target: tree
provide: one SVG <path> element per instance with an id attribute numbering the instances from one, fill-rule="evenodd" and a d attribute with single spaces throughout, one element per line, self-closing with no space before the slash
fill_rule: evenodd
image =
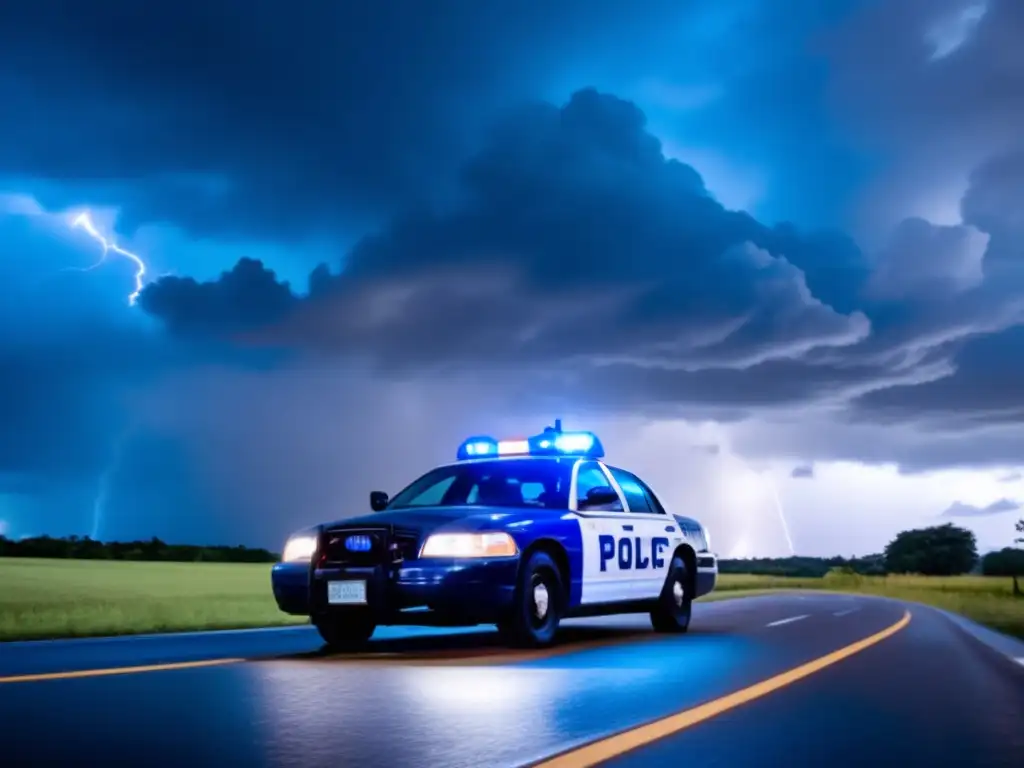
<path id="1" fill-rule="evenodd" d="M 1012 574 L 1013 578 L 1013 592 L 1014 596 L 1022 596 L 1024 593 L 1020 588 L 1018 581 L 1018 576 L 1021 572 L 1015 572 Z M 1024 519 L 1017 521 L 1015 530 L 1019 533 L 1024 533 Z M 1024 538 L 1016 538 L 1014 543 L 1024 543 Z"/>
<path id="2" fill-rule="evenodd" d="M 885 549 L 886 569 L 892 573 L 918 573 L 923 575 L 942 576 L 958 575 L 969 572 L 978 559 L 975 535 L 969 530 L 948 523 L 940 526 L 900 532 Z"/>
<path id="3" fill-rule="evenodd" d="M 1007 547 L 1001 550 L 988 553 L 983 557 L 981 566 L 982 574 L 988 576 L 1015 577 L 1024 574 L 1024 549 L 1013 547 Z"/>

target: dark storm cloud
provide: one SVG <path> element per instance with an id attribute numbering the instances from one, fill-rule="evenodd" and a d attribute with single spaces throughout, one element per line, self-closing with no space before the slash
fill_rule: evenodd
<path id="1" fill-rule="evenodd" d="M 986 281 L 954 296 L 942 291 L 925 292 L 925 299 L 903 307 L 917 309 L 901 326 L 921 329 L 918 337 L 946 347 L 954 374 L 914 387 L 898 387 L 869 392 L 858 403 L 858 411 L 872 412 L 886 419 L 942 418 L 951 422 L 1012 423 L 1024 419 L 1024 402 L 1021 398 L 1024 372 L 1020 351 L 1024 338 L 1024 228 L 1019 201 L 1024 193 L 1024 155 L 999 156 L 975 169 L 962 204 L 966 223 L 989 240 L 982 264 Z M 947 237 L 947 246 L 955 241 Z"/>
<path id="2" fill-rule="evenodd" d="M 217 281 L 200 283 L 189 277 L 168 276 L 149 286 L 140 296 L 139 304 L 147 312 L 163 319 L 172 332 L 185 335 L 219 334 L 268 325 L 281 319 L 295 305 L 296 299 L 287 283 L 278 282 L 274 273 L 255 260 L 243 258 L 229 271 L 225 271 Z"/>
<path id="3" fill-rule="evenodd" d="M 279 288 L 276 306 L 266 305 L 265 321 L 285 317 L 266 340 L 324 353 L 374 358 L 383 368 L 425 371 L 480 365 L 531 366 L 547 372 L 542 397 L 565 398 L 585 380 L 590 403 L 656 413 L 673 406 L 731 421 L 757 408 L 815 402 L 837 405 L 858 397 L 858 417 L 912 419 L 937 407 L 958 408 L 952 392 L 962 386 L 977 409 L 1003 408 L 984 379 L 994 369 L 971 350 L 978 344 L 996 344 L 1024 318 L 1024 281 L 984 281 L 983 260 L 989 231 L 1013 211 L 993 211 L 982 228 L 938 226 L 916 218 L 903 222 L 872 267 L 842 235 L 804 234 L 790 225 L 770 228 L 714 202 L 691 167 L 665 159 L 641 112 L 628 102 L 587 89 L 560 109 L 538 103 L 503 122 L 480 151 L 463 165 L 461 205 L 448 211 L 411 213 L 355 245 L 340 276 L 319 268 L 310 279 L 311 296 L 288 302 Z M 142 304 L 174 325 L 203 324 L 229 307 L 198 309 L 196 295 L 219 296 L 222 286 L 171 281 L 148 288 Z M 967 199 L 990 199 L 987 175 L 979 171 Z M 818 276 L 817 287 L 834 305 L 818 298 L 800 264 Z M 993 364 L 1013 367 L 1014 357 L 993 353 Z M 829 276 L 830 258 L 848 268 Z M 163 295 L 161 306 L 149 301 L 148 293 Z M 173 285 L 191 289 L 177 298 Z M 1006 395 L 1017 406 L 1012 383 Z"/>
<path id="4" fill-rule="evenodd" d="M 923 295 L 942 298 L 979 286 L 983 280 L 983 262 L 990 239 L 986 234 L 971 226 L 937 226 L 925 220 L 914 217 L 902 221 L 879 256 L 879 265 L 872 275 L 867 291 L 874 297 L 883 299 L 901 299 Z"/>
<path id="5" fill-rule="evenodd" d="M 941 513 L 941 517 L 981 517 L 1021 510 L 1022 503 L 1008 499 L 1001 499 L 983 507 L 979 507 L 957 501 Z"/>
<path id="6" fill-rule="evenodd" d="M 813 479 L 814 475 L 814 469 L 813 465 L 800 465 L 792 469 L 790 476 L 795 479 Z"/>
<path id="7" fill-rule="evenodd" d="M 1024 343 L 1024 233 L 1018 202 L 1024 194 L 1024 165 L 1016 154 L 994 158 L 978 167 L 972 175 L 962 203 L 965 226 L 954 228 L 937 228 L 918 221 L 913 227 L 922 243 L 933 242 L 933 249 L 904 244 L 899 270 L 887 273 L 906 277 L 891 281 L 890 295 L 902 295 L 903 302 L 887 304 L 894 322 L 886 323 L 884 314 L 868 308 L 877 334 L 864 348 L 885 339 L 886 355 L 898 350 L 907 359 L 915 360 L 923 349 L 946 358 L 950 373 L 913 386 L 882 387 L 866 393 L 856 404 L 857 416 L 888 420 L 941 419 L 952 426 L 1019 422 L 1024 415 L 1023 399 L 1024 368 L 1019 351 Z M 947 266 L 945 278 L 939 279 L 939 264 Z M 982 258 L 981 236 L 986 239 Z M 885 273 L 884 264 L 875 275 Z"/>
<path id="8" fill-rule="evenodd" d="M 854 397 L 946 380 L 966 339 L 1008 328 L 1020 321 L 1022 304 L 1012 284 L 980 285 L 985 234 L 969 227 L 943 227 L 908 219 L 875 263 L 873 274 L 850 241 L 838 235 L 804 234 L 790 225 L 770 228 L 715 203 L 692 168 L 664 158 L 658 141 L 645 130 L 644 114 L 628 102 L 587 89 L 560 109 L 538 103 L 503 122 L 480 151 L 463 165 L 461 205 L 453 210 L 412 212 L 354 247 L 338 277 L 321 268 L 310 279 L 312 291 L 269 337 L 270 341 L 323 352 L 372 358 L 385 367 L 424 370 L 484 364 L 566 369 L 545 384 L 546 397 L 569 392 L 586 378 L 589 400 L 654 412 L 667 403 L 717 410 L 717 418 L 736 418 L 752 408 L 815 401 L 837 404 Z M 184 294 L 179 305 L 168 290 L 159 309 L 144 299 L 144 306 L 177 323 L 198 310 Z M 829 280 L 829 259 L 845 265 L 860 263 L 861 281 L 848 269 Z M 836 305 L 818 299 L 799 263 L 818 275 L 818 290 Z M 189 284 L 193 294 L 217 295 L 218 287 Z M 159 282 L 146 293 L 164 290 Z"/>
<path id="9" fill-rule="evenodd" d="M 483 148 L 462 166 L 461 205 L 447 212 L 414 212 L 354 246 L 339 277 L 311 281 L 318 287 L 272 335 L 273 341 L 330 353 L 370 355 L 389 366 L 419 369 L 494 362 L 576 366 L 624 368 L 643 378 L 661 371 L 741 370 L 799 360 L 815 350 L 851 346 L 867 336 L 871 326 L 862 312 L 840 312 L 814 297 L 801 270 L 787 259 L 787 249 L 811 249 L 792 228 L 771 230 L 745 214 L 727 211 L 708 194 L 699 175 L 690 167 L 664 158 L 658 140 L 646 131 L 644 115 L 634 104 L 586 89 L 561 108 L 540 103 L 517 112 L 497 128 Z M 192 297 L 201 290 L 214 296 L 215 285 L 193 286 L 178 306 L 160 281 L 145 291 L 143 305 L 165 320 L 199 312 Z M 158 307 L 148 295 L 164 293 Z"/>
<path id="10" fill-rule="evenodd" d="M 185 273 L 150 285 L 136 310 L 126 308 L 124 264 L 87 274 L 55 270 L 91 264 L 93 251 L 72 258 L 54 246 L 23 253 L 5 230 L 0 265 L 0 322 L 17 333 L 0 336 L 0 424 L 16 427 L 0 433 L 0 493 L 74 475 L 90 504 L 102 469 L 115 487 L 110 513 L 131 534 L 204 530 L 218 541 L 259 516 L 258 542 L 276 544 L 297 515 L 338 505 L 361 510 L 366 494 L 340 477 L 339 466 L 360 477 L 387 467 L 389 488 L 407 481 L 408 467 L 434 460 L 428 446 L 455 441 L 484 413 L 504 413 L 509 400 L 531 412 L 687 417 L 731 422 L 730 435 L 756 423 L 772 425 L 734 448 L 797 462 L 835 458 L 898 463 L 906 471 L 953 465 L 1018 465 L 1024 441 L 1012 428 L 1024 413 L 1020 395 L 1024 170 L 1020 2 L 993 2 L 973 31 L 941 26 L 964 6 L 955 0 L 809 4 L 803 2 L 605 3 L 397 2 L 281 6 L 264 2 L 25 2 L 0 8 L 0 182 L 37 193 L 47 205 L 108 203 L 122 212 L 119 229 L 152 222 L 182 228 L 181 249 L 209 235 L 215 274 L 225 238 L 285 240 L 322 235 L 358 244 L 299 284 L 293 264 L 243 260 L 216 281 L 198 282 Z M 666 161 L 640 110 L 627 101 L 587 89 L 563 107 L 532 101 L 591 84 L 629 95 L 647 77 L 706 87 L 707 107 L 648 109 L 667 142 L 714 151 L 765 176 L 766 216 L 727 210 L 689 164 Z M 767 223 L 777 211 L 796 212 L 798 222 L 843 221 L 865 197 L 900 226 L 863 250 L 852 234 Z M 906 203 L 961 179 L 969 182 L 960 225 Z M 345 443 L 350 430 L 377 430 L 383 418 L 408 444 L 365 447 Z M 263 366 L 244 397 L 240 364 Z"/>
<path id="11" fill-rule="evenodd" d="M 1019 42 L 1024 32 L 1024 4 L 1011 0 L 907 0 L 894 3 L 863 3 L 861 9 L 827 35 L 821 49 L 829 65 L 828 104 L 841 134 L 883 161 L 877 175 L 861 188 L 861 213 L 879 223 L 892 224 L 911 207 L 916 214 L 931 217 L 938 207 L 954 206 L 964 180 L 976 168 L 996 156 L 1019 150 L 1024 132 L 1024 62 L 1019 54 Z"/>
<path id="12" fill-rule="evenodd" d="M 595 15 L 592 2 L 418 2 L 282 4 L 265 0 L 156 0 L 142 5 L 124 0 L 98 0 L 85 4 L 55 0 L 7 2 L 0 11 L 0 70 L 16 76 L 0 78 L 0 96 L 6 108 L 0 114 L 0 169 L 9 176 L 55 182 L 37 187 L 49 203 L 79 203 L 83 197 L 124 207 L 121 226 L 169 221 L 195 232 L 287 236 L 349 223 L 390 209 L 396 201 L 442 193 L 452 167 L 496 104 L 532 95 L 550 71 L 583 52 L 642 44 L 651 18 L 684 15 L 669 1 L 648 4 L 642 17 L 630 2 L 603 3 Z"/>
<path id="13" fill-rule="evenodd" d="M 50 216 L 27 204 L 14 205 L 8 199 L 0 200 L 0 411 L 0 495 L 26 486 L 50 491 L 83 482 L 93 487 L 100 472 L 109 464 L 115 443 L 130 423 L 133 399 L 158 377 L 170 371 L 216 362 L 263 365 L 268 356 L 203 339 L 182 343 L 172 338 L 139 308 L 127 305 L 132 283 L 132 268 L 115 259 L 84 272 L 98 263 L 95 242 L 70 230 L 64 216 Z M 246 262 L 241 262 L 235 282 L 227 281 L 220 291 L 228 298 L 219 305 L 231 307 L 232 286 L 247 279 Z M 260 297 L 258 281 L 247 290 Z"/>

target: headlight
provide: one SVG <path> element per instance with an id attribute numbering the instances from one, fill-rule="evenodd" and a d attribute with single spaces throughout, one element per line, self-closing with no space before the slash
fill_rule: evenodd
<path id="1" fill-rule="evenodd" d="M 307 533 L 292 535 L 286 542 L 282 556 L 282 562 L 309 562 L 317 548 L 317 536 Z"/>
<path id="2" fill-rule="evenodd" d="M 421 557 L 471 558 L 513 556 L 518 554 L 518 549 L 512 537 L 505 533 L 473 533 L 437 534 L 429 536 L 421 550 Z"/>

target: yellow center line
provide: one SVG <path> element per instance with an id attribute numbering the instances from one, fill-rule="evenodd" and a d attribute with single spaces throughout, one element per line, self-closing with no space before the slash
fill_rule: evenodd
<path id="1" fill-rule="evenodd" d="M 568 751 L 549 759 L 534 763 L 532 768 L 589 768 L 674 734 L 785 687 L 850 657 L 898 633 L 910 623 L 911 613 L 907 610 L 898 622 L 875 634 L 828 654 L 743 689 L 706 703 Z"/>
<path id="2" fill-rule="evenodd" d="M 640 640 L 653 640 L 653 635 L 637 634 L 579 643 L 570 643 L 552 648 L 536 651 L 498 651 L 490 653 L 472 655 L 424 656 L 410 656 L 401 652 L 390 654 L 371 655 L 349 654 L 322 657 L 314 660 L 323 663 L 342 663 L 364 666 L 386 665 L 391 666 L 494 666 L 555 657 L 576 652 L 614 646 Z M 268 656 L 248 658 L 223 658 L 207 660 L 95 669 L 90 669 L 28 674 L 0 677 L 0 684 L 62 680 L 179 670 L 226 665 L 234 663 L 289 660 L 287 656 Z"/>
<path id="3" fill-rule="evenodd" d="M 0 684 L 10 683 L 47 681 L 97 677 L 150 672 L 168 671 L 217 666 L 241 662 L 246 660 L 241 658 L 222 658 L 218 659 L 160 664 L 100 669 L 91 669 L 0 677 Z"/>

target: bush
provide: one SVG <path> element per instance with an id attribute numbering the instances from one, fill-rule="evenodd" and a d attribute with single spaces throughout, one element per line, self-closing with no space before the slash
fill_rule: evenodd
<path id="1" fill-rule="evenodd" d="M 840 566 L 831 568 L 824 576 L 823 581 L 826 588 L 859 587 L 862 586 L 867 582 L 867 578 L 859 573 L 851 566 Z"/>

